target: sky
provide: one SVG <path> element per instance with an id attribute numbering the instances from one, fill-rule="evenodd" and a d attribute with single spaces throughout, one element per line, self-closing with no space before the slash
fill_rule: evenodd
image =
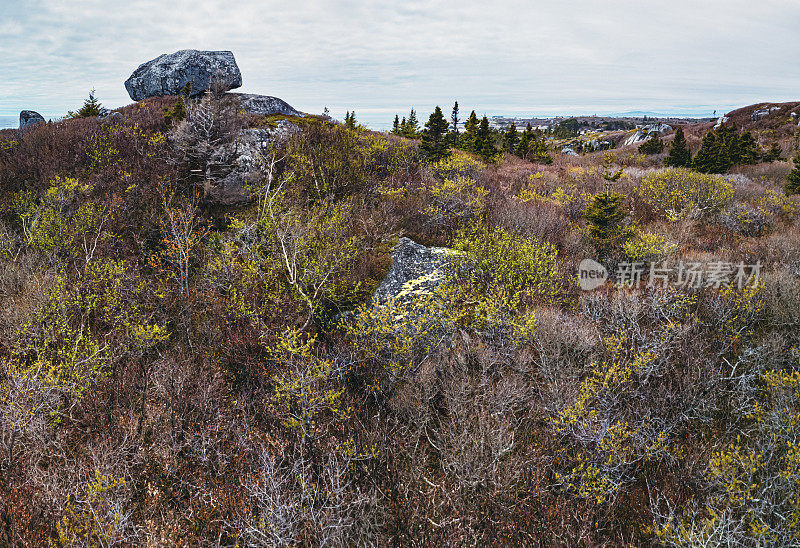
<path id="1" fill-rule="evenodd" d="M 757 102 L 800 100 L 800 73 L 797 53 L 800 49 L 800 0 L 599 0 L 451 1 L 431 0 L 349 1 L 195 0 L 0 0 L 0 115 L 17 115 L 21 109 L 33 109 L 49 117 L 77 109 L 93 87 L 102 103 L 111 108 L 131 103 L 122 83 L 138 65 L 160 55 L 182 49 L 232 50 L 243 75 L 242 92 L 276 95 L 304 112 L 319 113 L 327 106 L 336 118 L 351 110 L 373 127 L 390 123 L 395 113 L 405 114 L 413 106 L 423 119 L 438 103 L 447 114 L 456 99 L 465 113 L 534 115 L 614 113 L 644 111 L 706 116 Z"/>

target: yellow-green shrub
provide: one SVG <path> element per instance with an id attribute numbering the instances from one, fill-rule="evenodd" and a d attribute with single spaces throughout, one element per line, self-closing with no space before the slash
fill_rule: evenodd
<path id="1" fill-rule="evenodd" d="M 676 249 L 677 245 L 667 243 L 665 237 L 657 233 L 641 231 L 637 230 L 634 235 L 623 244 L 623 250 L 626 256 L 634 261 L 642 261 L 646 262 L 662 260 Z"/>
<path id="2" fill-rule="evenodd" d="M 509 292 L 511 301 L 518 302 L 525 296 L 535 301 L 550 303 L 555 302 L 559 296 L 561 278 L 558 270 L 557 251 L 551 244 L 511 233 L 502 228 L 491 229 L 478 222 L 458 233 L 453 246 L 468 255 L 470 260 L 476 260 L 479 271 L 488 275 L 490 283 L 496 283 Z"/>
<path id="3" fill-rule="evenodd" d="M 642 199 L 656 210 L 664 214 L 670 219 L 674 219 L 705 215 L 721 209 L 730 202 L 734 194 L 733 187 L 718 176 L 698 173 L 683 169 L 674 168 L 657 171 L 645 177 L 638 190 Z"/>

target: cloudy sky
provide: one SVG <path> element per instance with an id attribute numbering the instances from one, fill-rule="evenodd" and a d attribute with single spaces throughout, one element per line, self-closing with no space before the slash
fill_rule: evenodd
<path id="1" fill-rule="evenodd" d="M 25 107 L 56 116 L 79 106 L 93 87 L 106 107 L 131 103 L 122 83 L 138 65 L 161 54 L 187 48 L 232 50 L 244 77 L 241 91 L 279 96 L 303 111 L 318 113 L 327 105 L 335 116 L 355 108 L 360 120 L 376 124 L 412 107 L 425 114 L 438 103 L 448 111 L 455 98 L 464 109 L 491 114 L 609 113 L 637 110 L 705 114 L 757 102 L 800 100 L 800 2 L 794 0 L 561 0 L 488 1 L 390 0 L 382 2 L 234 0 L 227 1 L 179 0 L 0 0 L 0 115 L 15 115 Z"/>

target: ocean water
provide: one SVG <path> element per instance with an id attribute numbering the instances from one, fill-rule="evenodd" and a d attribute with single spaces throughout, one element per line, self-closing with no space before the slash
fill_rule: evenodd
<path id="1" fill-rule="evenodd" d="M 19 120 L 18 116 L 0 116 L 0 129 L 14 128 L 18 128 L 19 124 Z"/>

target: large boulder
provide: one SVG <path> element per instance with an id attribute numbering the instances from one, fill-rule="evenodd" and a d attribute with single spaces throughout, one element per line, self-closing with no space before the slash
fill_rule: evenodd
<path id="1" fill-rule="evenodd" d="M 432 247 L 428 248 L 405 237 L 401 237 L 391 252 L 392 265 L 388 273 L 375 292 L 374 297 L 378 303 L 383 303 L 391 299 L 400 302 L 412 300 L 417 297 L 426 297 L 432 295 L 438 286 L 448 279 L 452 266 L 451 258 L 461 253 L 450 248 Z"/>
<path id="2" fill-rule="evenodd" d="M 46 122 L 42 115 L 37 112 L 30 110 L 24 110 L 20 112 L 19 119 L 19 129 L 22 130 L 39 123 Z"/>
<path id="3" fill-rule="evenodd" d="M 301 117 L 304 115 L 298 111 L 281 99 L 276 97 L 256 94 L 232 93 L 231 95 L 238 98 L 243 109 L 250 114 L 265 116 L 279 114 L 289 116 L 294 116 Z"/>
<path id="4" fill-rule="evenodd" d="M 125 82 L 125 86 L 131 98 L 136 101 L 155 96 L 179 94 L 187 83 L 191 83 L 191 95 L 198 95 L 210 89 L 212 82 L 216 80 L 226 91 L 242 86 L 242 76 L 231 51 L 213 51 L 181 50 L 171 54 L 164 54 L 139 66 Z"/>

